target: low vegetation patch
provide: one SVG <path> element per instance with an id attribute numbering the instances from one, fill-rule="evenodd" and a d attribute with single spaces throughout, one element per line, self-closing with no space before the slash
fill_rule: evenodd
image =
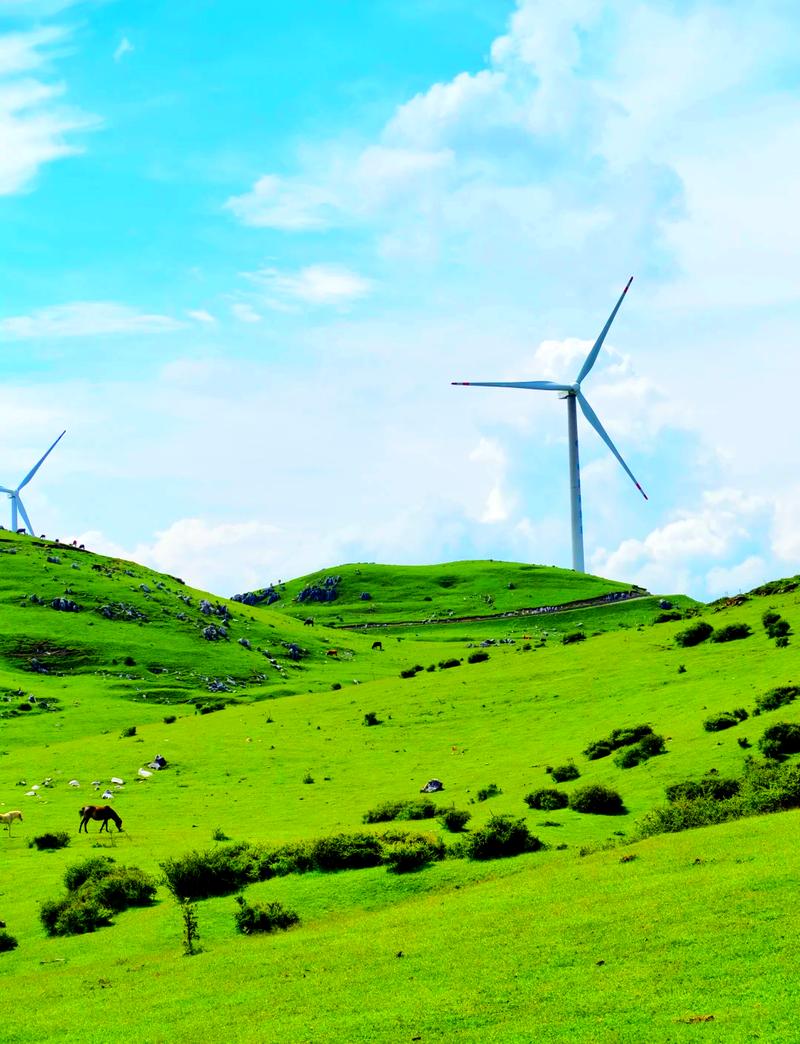
<path id="1" fill-rule="evenodd" d="M 800 694 L 800 686 L 790 684 L 773 688 L 769 690 L 764 694 L 756 699 L 756 713 L 774 710 L 786 705 L 795 701 Z"/>
<path id="2" fill-rule="evenodd" d="M 684 630 L 675 635 L 675 643 L 680 647 L 692 647 L 702 643 L 712 635 L 714 628 L 705 621 L 697 621 Z"/>
<path id="3" fill-rule="evenodd" d="M 577 789 L 569 796 L 569 807 L 576 812 L 588 814 L 611 815 L 618 815 L 625 814 L 626 810 L 622 798 L 618 792 L 606 786 L 598 784 L 592 784 Z"/>
<path id="4" fill-rule="evenodd" d="M 485 860 L 510 857 L 544 848 L 544 844 L 535 836 L 531 834 L 524 820 L 506 816 L 492 816 L 486 825 L 473 833 L 464 844 L 464 851 L 468 858 L 475 860 Z"/>
<path id="5" fill-rule="evenodd" d="M 52 833 L 45 833 L 32 838 L 28 843 L 29 848 L 35 848 L 39 850 L 55 850 L 63 848 L 69 845 L 71 840 L 69 832 L 64 831 Z"/>
<path id="6" fill-rule="evenodd" d="M 779 722 L 766 729 L 758 744 L 760 750 L 765 757 L 774 760 L 782 760 L 793 754 L 800 752 L 800 723 Z"/>
<path id="7" fill-rule="evenodd" d="M 655 756 L 666 753 L 664 737 L 650 732 L 642 738 L 639 742 L 625 747 L 618 752 L 614 759 L 614 763 L 619 767 L 625 769 L 633 767 L 646 761 Z"/>
<path id="8" fill-rule="evenodd" d="M 439 821 L 444 828 L 451 832 L 456 833 L 463 831 L 472 816 L 471 812 L 452 807 L 442 811 L 439 816 Z"/>
<path id="9" fill-rule="evenodd" d="M 710 637 L 710 641 L 714 643 L 723 643 L 731 641 L 743 639 L 749 637 L 752 633 L 751 627 L 745 623 L 732 623 L 716 630 Z"/>
<path id="10" fill-rule="evenodd" d="M 596 760 L 608 756 L 616 750 L 622 747 L 631 745 L 641 742 L 646 736 L 654 735 L 651 725 L 643 724 L 632 727 L 616 729 L 607 737 L 590 743 L 583 751 L 584 755 L 590 760 Z"/>
<path id="11" fill-rule="evenodd" d="M 468 663 L 473 664 L 487 661 L 489 658 L 489 653 L 482 650 L 471 653 L 468 657 Z"/>
<path id="12" fill-rule="evenodd" d="M 586 640 L 586 634 L 582 631 L 576 631 L 574 632 L 563 634 L 561 641 L 563 645 L 567 645 L 581 642 Z"/>
<path id="13" fill-rule="evenodd" d="M 567 807 L 569 803 L 569 796 L 564 792 L 554 788 L 541 788 L 526 795 L 524 798 L 525 803 L 532 809 L 546 811 L 551 811 Z"/>
<path id="14" fill-rule="evenodd" d="M 714 732 L 726 730 L 737 725 L 749 717 L 748 712 L 743 708 L 738 708 L 731 711 L 724 711 L 706 718 L 703 724 L 704 730 L 708 732 Z"/>
<path id="15" fill-rule="evenodd" d="M 572 761 L 565 764 L 553 767 L 550 774 L 554 782 L 567 782 L 579 778 L 580 774 L 579 770 Z"/>
<path id="16" fill-rule="evenodd" d="M 483 802 L 491 798 L 503 794 L 501 789 L 496 783 L 491 783 L 487 786 L 479 789 L 476 794 L 476 801 Z"/>
<path id="17" fill-rule="evenodd" d="M 64 879 L 67 895 L 57 900 L 44 901 L 40 909 L 40 919 L 48 935 L 55 936 L 87 933 L 112 923 L 111 916 L 131 907 L 149 905 L 155 896 L 156 882 L 146 872 L 134 867 L 117 866 L 112 858 L 96 857 L 72 866 L 66 871 Z"/>
<path id="18" fill-rule="evenodd" d="M 390 871 L 398 874 L 419 871 L 432 862 L 443 859 L 446 854 L 446 847 L 441 839 L 428 834 L 398 836 L 394 839 L 391 835 L 383 839 L 386 845 L 385 854 L 385 861 Z"/>
<path id="19" fill-rule="evenodd" d="M 437 814 L 438 808 L 432 800 L 426 799 L 417 799 L 385 802 L 366 812 L 362 818 L 364 823 L 375 823 L 392 821 L 397 819 L 404 820 L 419 820 L 432 818 Z"/>
<path id="20" fill-rule="evenodd" d="M 15 949 L 18 945 L 18 940 L 6 930 L 0 930 L 0 952 L 7 952 Z"/>
<path id="21" fill-rule="evenodd" d="M 261 903 L 257 902 L 253 903 L 249 902 L 242 896 L 236 896 L 238 907 L 234 915 L 235 924 L 238 931 L 243 934 L 268 933 L 280 930 L 285 930 L 299 923 L 300 918 L 296 912 L 286 909 L 278 902 Z"/>

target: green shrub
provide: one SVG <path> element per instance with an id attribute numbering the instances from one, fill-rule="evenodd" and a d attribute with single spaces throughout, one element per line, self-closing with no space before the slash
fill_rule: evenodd
<path id="1" fill-rule="evenodd" d="M 551 771 L 552 779 L 556 782 L 567 782 L 579 778 L 580 773 L 577 767 L 571 761 L 562 765 L 553 767 Z"/>
<path id="2" fill-rule="evenodd" d="M 793 702 L 800 694 L 800 686 L 790 684 L 782 686 L 775 687 L 756 699 L 756 706 L 758 710 L 762 712 L 774 710 Z"/>
<path id="3" fill-rule="evenodd" d="M 461 661 L 456 658 L 451 658 L 439 662 L 438 665 L 439 669 L 447 669 L 457 667 L 461 665 Z"/>
<path id="4" fill-rule="evenodd" d="M 693 801 L 699 798 L 704 798 L 716 801 L 726 800 L 738 794 L 741 788 L 741 781 L 733 778 L 727 778 L 709 775 L 697 780 L 687 780 L 668 785 L 664 790 L 668 801 L 673 804 L 678 802 Z"/>
<path id="5" fill-rule="evenodd" d="M 710 641 L 714 643 L 722 643 L 742 639 L 748 637 L 752 634 L 752 629 L 747 623 L 732 623 L 716 630 L 710 637 Z"/>
<path id="6" fill-rule="evenodd" d="M 124 729 L 123 729 L 119 736 L 122 738 L 129 738 L 135 736 L 137 732 L 137 726 L 130 726 Z"/>
<path id="7" fill-rule="evenodd" d="M 364 823 L 373 823 L 393 821 L 397 819 L 406 820 L 418 820 L 432 818 L 437 814 L 437 807 L 432 800 L 426 798 L 401 801 L 386 802 L 366 812 L 362 818 Z"/>
<path id="8" fill-rule="evenodd" d="M 5 930 L 0 930 L 0 952 L 7 952 L 15 949 L 18 945 L 18 940 L 7 931 Z"/>
<path id="9" fill-rule="evenodd" d="M 649 735 L 653 735 L 652 726 L 645 724 L 632 727 L 626 727 L 613 730 L 609 737 L 590 743 L 583 753 L 590 760 L 596 760 L 607 756 L 621 747 L 631 745 L 639 742 Z"/>
<path id="10" fill-rule="evenodd" d="M 120 867 L 114 869 L 110 874 L 87 881 L 80 889 L 79 895 L 95 899 L 100 906 L 105 907 L 116 913 L 132 907 L 148 905 L 153 901 L 157 887 L 155 881 L 141 869 L 133 867 Z"/>
<path id="11" fill-rule="evenodd" d="M 113 872 L 116 862 L 109 856 L 95 856 L 68 867 L 64 875 L 64 884 L 68 891 L 73 892 L 77 891 L 87 880 L 100 878 Z"/>
<path id="12" fill-rule="evenodd" d="M 168 725 L 174 723 L 177 719 L 176 715 L 169 714 L 163 717 L 163 723 Z"/>
<path id="13" fill-rule="evenodd" d="M 468 657 L 468 663 L 471 664 L 488 661 L 489 657 L 489 653 L 485 651 L 478 651 L 471 653 Z"/>
<path id="14" fill-rule="evenodd" d="M 705 621 L 697 621 L 684 630 L 675 635 L 675 640 L 676 644 L 681 647 L 690 647 L 698 645 L 710 637 L 714 630 L 712 626 Z"/>
<path id="15" fill-rule="evenodd" d="M 260 903 L 250 903 L 242 896 L 236 896 L 238 908 L 234 915 L 237 930 L 243 934 L 249 934 L 263 932 L 272 932 L 278 930 L 286 930 L 299 922 L 299 917 L 297 913 L 286 909 L 278 902 Z"/>
<path id="16" fill-rule="evenodd" d="M 542 842 L 530 832 L 524 820 L 511 817 L 512 816 L 493 816 L 486 825 L 473 833 L 465 843 L 465 852 L 468 857 L 475 860 L 485 860 L 515 856 L 525 852 L 536 851 L 544 847 Z"/>
<path id="17" fill-rule="evenodd" d="M 401 670 L 400 675 L 400 679 L 406 679 L 413 678 L 417 675 L 417 668 L 410 668 L 408 669 Z"/>
<path id="18" fill-rule="evenodd" d="M 366 712 L 363 721 L 363 725 L 368 727 L 380 725 L 382 722 L 377 716 L 377 712 Z"/>
<path id="19" fill-rule="evenodd" d="M 768 728 L 764 733 L 758 744 L 760 750 L 765 757 L 775 760 L 781 760 L 793 754 L 800 752 L 800 724 L 784 722 L 780 722 Z"/>
<path id="20" fill-rule="evenodd" d="M 676 621 L 683 619 L 683 613 L 679 611 L 665 611 L 657 615 L 654 620 L 654 624 L 658 624 Z"/>
<path id="21" fill-rule="evenodd" d="M 773 610 L 768 610 L 763 613 L 761 620 L 765 629 L 778 622 L 781 618 L 780 614 Z"/>
<path id="22" fill-rule="evenodd" d="M 614 759 L 614 763 L 621 768 L 630 768 L 642 763 L 652 757 L 666 752 L 663 737 L 655 734 L 647 734 L 640 742 L 621 749 Z"/>
<path id="23" fill-rule="evenodd" d="M 40 919 L 48 935 L 56 936 L 93 933 L 97 928 L 111 925 L 111 910 L 101 905 L 94 896 L 81 897 L 77 895 L 42 903 L 40 910 Z"/>
<path id="24" fill-rule="evenodd" d="M 258 879 L 261 863 L 257 850 L 244 842 L 237 842 L 201 852 L 193 851 L 180 857 L 166 860 L 160 864 L 169 891 L 180 901 L 193 901 L 230 894 L 239 890 L 247 883 Z"/>
<path id="25" fill-rule="evenodd" d="M 439 816 L 439 821 L 444 828 L 451 832 L 456 833 L 463 831 L 468 821 L 472 818 L 472 814 L 466 810 L 460 810 L 453 807 L 442 811 Z"/>
<path id="26" fill-rule="evenodd" d="M 532 809 L 547 811 L 551 811 L 566 807 L 569 805 L 569 796 L 564 792 L 554 788 L 541 788 L 526 795 L 524 798 L 525 803 Z"/>
<path id="27" fill-rule="evenodd" d="M 790 633 L 790 624 L 784 619 L 780 619 L 766 629 L 768 637 L 772 638 L 787 637 Z"/>
<path id="28" fill-rule="evenodd" d="M 775 644 L 777 648 L 784 648 L 788 647 L 789 643 L 788 637 L 784 636 L 780 636 L 775 639 Z"/>
<path id="29" fill-rule="evenodd" d="M 710 732 L 722 731 L 735 726 L 749 717 L 748 712 L 743 708 L 738 708 L 731 711 L 725 711 L 711 716 L 704 721 L 703 726 L 704 730 Z"/>
<path id="30" fill-rule="evenodd" d="M 65 831 L 59 832 L 47 833 L 34 837 L 28 843 L 29 848 L 35 848 L 39 850 L 55 850 L 63 848 L 69 845 L 71 839 L 69 833 Z"/>
<path id="31" fill-rule="evenodd" d="M 381 842 L 376 836 L 369 834 L 342 834 L 316 840 L 311 846 L 311 856 L 314 868 L 323 871 L 333 871 L 371 867 L 379 865 L 382 861 Z"/>
<path id="32" fill-rule="evenodd" d="M 431 862 L 445 858 L 445 847 L 443 842 L 430 835 L 419 835 L 415 837 L 408 837 L 386 848 L 384 858 L 390 870 L 396 873 L 405 873 L 420 870 Z"/>
<path id="33" fill-rule="evenodd" d="M 584 641 L 586 640 L 586 634 L 582 631 L 577 631 L 575 632 L 563 634 L 561 641 L 563 645 L 566 645 Z"/>
<path id="34" fill-rule="evenodd" d="M 479 789 L 476 794 L 476 800 L 482 802 L 487 800 L 492 797 L 502 794 L 502 790 L 494 783 L 492 783 L 487 786 Z"/>
<path id="35" fill-rule="evenodd" d="M 622 799 L 618 792 L 603 785 L 593 784 L 576 789 L 569 797 L 569 807 L 578 813 L 609 815 L 617 815 L 624 814 L 626 810 Z"/>

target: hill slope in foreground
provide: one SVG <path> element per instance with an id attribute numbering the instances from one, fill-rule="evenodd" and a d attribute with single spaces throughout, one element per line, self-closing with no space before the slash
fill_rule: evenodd
<path id="1" fill-rule="evenodd" d="M 703 607 L 672 597 L 674 620 L 647 597 L 538 616 L 445 622 L 452 606 L 413 595 L 379 635 L 325 627 L 315 604 L 313 628 L 284 612 L 292 584 L 271 607 L 249 606 L 206 595 L 136 566 L 2 533 L 0 578 L 0 811 L 20 808 L 25 818 L 1 833 L 0 917 L 19 946 L 0 954 L 0 968 L 14 1003 L 4 1009 L 3 1041 L 227 1041 L 570 1040 L 795 1039 L 794 989 L 785 969 L 796 953 L 797 810 L 737 819 L 733 815 L 797 804 L 793 757 L 780 768 L 760 769 L 759 738 L 777 724 L 800 725 L 795 638 L 799 592 L 790 582 L 733 605 Z M 102 855 L 161 879 L 163 863 L 191 852 L 212 853 L 228 882 L 196 905 L 201 953 L 183 957 L 181 911 L 163 883 L 149 904 L 112 915 L 112 924 L 89 934 L 47 936 L 39 917 L 42 902 L 62 897 L 66 869 Z M 436 819 L 363 823 L 380 806 L 419 801 L 422 784 L 435 776 L 446 789 L 427 798 L 436 813 L 452 807 L 472 814 L 463 834 L 452 834 Z M 573 807 L 531 809 L 523 798 L 544 787 L 572 798 L 586 785 L 606 785 L 622 795 L 621 815 L 588 814 Z M 235 927 L 237 888 L 247 904 L 279 902 L 300 917 L 286 932 L 242 934 Z M 499 819 L 511 838 L 537 837 L 544 845 L 513 857 L 477 859 L 483 829 Z M 631 743 L 603 757 L 598 741 L 647 725 L 664 752 L 624 768 Z M 125 828 L 120 834 L 77 833 L 79 805 L 99 802 L 106 787 Z M 704 620 L 716 630 L 746 623 L 752 633 L 738 640 L 679 647 L 675 634 Z M 564 602 L 614 591 L 619 586 L 562 572 Z M 704 796 L 663 813 L 666 786 L 701 780 Z M 525 582 L 496 563 L 494 607 Z M 468 587 L 483 565 L 451 564 L 432 572 Z M 766 610 L 786 621 L 788 644 L 777 645 L 761 623 Z M 42 852 L 27 843 L 48 832 L 69 834 L 68 847 Z M 735 709 L 733 726 L 708 732 L 703 723 Z M 387 570 L 387 590 L 410 588 L 403 570 Z M 717 818 L 731 821 L 674 834 L 659 831 Z M 360 590 L 337 623 L 363 624 L 356 614 Z M 168 760 L 164 771 L 138 774 L 158 752 Z M 555 784 L 553 771 L 569 764 L 578 777 Z M 335 861 L 367 862 L 378 864 L 333 872 Z M 78 603 L 79 612 L 51 607 L 55 597 Z M 390 602 L 372 578 L 372 602 Z M 210 640 L 201 634 L 210 623 L 226 632 Z"/>

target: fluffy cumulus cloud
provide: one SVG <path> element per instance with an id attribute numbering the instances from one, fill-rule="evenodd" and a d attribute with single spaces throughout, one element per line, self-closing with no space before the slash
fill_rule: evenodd
<path id="1" fill-rule="evenodd" d="M 68 105 L 64 100 L 66 86 L 51 75 L 50 69 L 54 55 L 64 44 L 69 34 L 67 30 L 52 26 L 43 26 L 26 31 L 0 33 L 0 196 L 16 193 L 28 188 L 43 164 L 80 152 L 78 132 L 88 130 L 99 123 L 95 118 Z"/>
<path id="2" fill-rule="evenodd" d="M 264 303 L 282 306 L 288 301 L 320 306 L 344 306 L 367 295 L 371 289 L 371 282 L 344 266 L 320 264 L 314 264 L 295 272 L 287 272 L 274 268 L 268 268 L 249 274 L 248 279 L 262 290 Z"/>

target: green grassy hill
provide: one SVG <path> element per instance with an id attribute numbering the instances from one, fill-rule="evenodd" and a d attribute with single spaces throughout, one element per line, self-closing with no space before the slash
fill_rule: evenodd
<path id="1" fill-rule="evenodd" d="M 299 619 L 311 617 L 316 621 L 339 626 L 429 621 L 476 616 L 495 616 L 527 609 L 597 598 L 616 592 L 630 592 L 631 586 L 555 567 L 489 561 L 456 562 L 435 566 L 396 566 L 367 563 L 344 565 L 304 576 L 272 587 L 279 599 L 271 604 L 273 609 Z M 331 601 L 317 600 L 332 595 Z"/>
<path id="2" fill-rule="evenodd" d="M 20 945 L 0 957 L 15 1003 L 4 1012 L 3 1041 L 128 1041 L 684 1040 L 700 1032 L 714 1040 L 793 1039 L 795 1017 L 786 973 L 794 948 L 795 810 L 639 840 L 642 818 L 665 802 L 664 787 L 689 779 L 741 778 L 764 730 L 777 722 L 800 723 L 800 700 L 754 715 L 756 701 L 770 689 L 795 685 L 799 667 L 795 638 L 779 648 L 761 624 L 769 608 L 795 628 L 800 598 L 790 583 L 736 605 L 705 607 L 671 597 L 683 619 L 654 623 L 664 613 L 653 598 L 531 618 L 390 628 L 380 632 L 384 652 L 371 650 L 373 635 L 324 628 L 316 605 L 313 629 L 282 612 L 288 597 L 266 608 L 211 598 L 142 568 L 3 533 L 0 589 L 0 811 L 21 808 L 25 821 L 0 830 L 0 917 Z M 40 904 L 61 894 L 65 869 L 100 854 L 160 876 L 160 863 L 195 850 L 228 850 L 214 835 L 268 848 L 361 832 L 385 838 L 398 830 L 428 834 L 451 854 L 413 873 L 391 873 L 386 867 L 280 875 L 246 886 L 247 901 L 278 901 L 299 914 L 300 924 L 285 933 L 245 936 L 234 930 L 234 894 L 197 902 L 202 953 L 182 956 L 180 911 L 162 885 L 153 904 L 114 915 L 114 924 L 89 935 L 46 937 L 39 919 Z M 471 812 L 466 841 L 499 814 L 521 820 L 547 847 L 511 858 L 476 861 L 457 854 L 462 840 L 432 819 L 364 824 L 364 814 L 384 802 L 413 801 L 432 776 L 446 786 L 431 801 Z M 550 769 L 573 762 L 580 777 L 556 786 L 567 795 L 588 784 L 604 784 L 620 792 L 627 812 L 615 816 L 529 809 L 524 795 L 554 785 Z M 582 753 L 614 730 L 643 724 L 664 738 L 665 752 L 631 768 Z M 124 833 L 77 835 L 78 806 L 100 800 L 95 781 L 111 788 Z M 717 629 L 745 622 L 753 632 L 742 640 L 680 648 L 675 633 L 703 619 Z M 229 608 L 228 637 L 211 643 L 202 638 L 201 598 Z M 476 592 L 488 573 L 481 562 L 429 570 Z M 725 731 L 705 731 L 705 719 L 740 707 L 751 716 Z M 449 612 L 452 602 L 421 603 L 406 569 L 396 573 L 409 605 Z M 33 836 L 67 830 L 69 847 L 43 852 L 27 846 Z M 82 610 L 72 614 L 29 602 L 31 595 L 74 598 Z M 98 609 L 112 601 L 136 608 L 147 620 L 107 619 Z M 510 566 L 496 565 L 500 587 L 484 591 L 499 605 L 508 588 Z M 343 603 L 337 611 L 356 624 L 361 593 Z M 144 778 L 138 773 L 159 752 L 169 767 Z M 207 678 L 235 680 L 228 693 L 209 693 Z M 297 642 L 308 654 L 287 661 L 285 642 Z M 370 592 L 391 591 L 391 567 L 377 567 L 385 581 Z M 200 713 L 209 699 L 235 701 L 214 713 Z M 537 604 L 556 604 L 552 586 Z"/>

